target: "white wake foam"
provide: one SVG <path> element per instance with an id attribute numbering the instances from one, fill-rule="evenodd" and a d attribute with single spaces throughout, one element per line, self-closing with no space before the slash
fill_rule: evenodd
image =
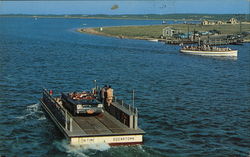
<path id="1" fill-rule="evenodd" d="M 91 156 L 96 154 L 96 151 L 105 151 L 109 149 L 110 147 L 109 145 L 105 143 L 95 144 L 86 145 L 76 146 L 69 145 L 69 143 L 65 140 L 61 140 L 63 141 L 56 141 L 53 143 L 56 147 L 58 149 L 63 152 L 65 152 L 74 156 L 88 157 L 87 153 L 88 154 L 91 155 Z M 94 153 L 93 150 L 96 150 Z"/>
<path id="2" fill-rule="evenodd" d="M 28 106 L 27 107 L 27 111 L 31 112 L 29 113 L 34 113 L 39 111 L 39 103 L 35 103 L 37 104 L 32 104 Z"/>
<path id="3" fill-rule="evenodd" d="M 37 104 L 32 104 L 27 106 L 23 113 L 25 115 L 21 115 L 14 118 L 16 118 L 21 120 L 26 119 L 29 117 L 30 117 L 40 120 L 45 120 L 46 118 L 44 114 L 40 114 L 43 113 L 40 107 L 39 103 L 35 103 Z"/>

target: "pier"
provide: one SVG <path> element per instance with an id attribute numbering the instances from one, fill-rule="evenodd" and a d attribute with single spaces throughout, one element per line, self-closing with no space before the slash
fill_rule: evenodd
<path id="1" fill-rule="evenodd" d="M 218 38 L 208 39 L 204 38 L 200 41 L 204 43 L 203 44 L 211 45 L 211 46 L 228 45 L 242 45 L 243 41 L 243 39 L 239 38 L 241 39 L 234 39 L 222 38 Z M 194 40 L 186 39 L 177 39 L 171 38 L 173 39 L 169 39 L 165 40 L 165 43 L 168 44 L 176 45 L 185 44 L 198 44 L 199 40 L 198 39 Z"/>

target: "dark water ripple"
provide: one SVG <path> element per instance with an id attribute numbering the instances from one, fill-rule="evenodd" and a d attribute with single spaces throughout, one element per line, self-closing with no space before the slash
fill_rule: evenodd
<path id="1" fill-rule="evenodd" d="M 224 58 L 208 58 L 196 56 L 183 55 L 178 52 L 178 46 L 172 46 L 153 42 L 102 37 L 74 32 L 75 28 L 82 27 L 83 23 L 90 27 L 121 25 L 157 24 L 161 21 L 106 20 L 82 19 L 41 19 L 35 20 L 31 18 L 0 18 L 0 25 L 0 148 L 0 155 L 19 156 L 21 151 L 22 156 L 119 156 L 140 156 L 144 157 L 159 156 L 175 157 L 198 156 L 248 156 L 250 152 L 250 96 L 250 64 L 249 43 L 242 46 L 229 46 L 239 50 L 238 59 Z M 44 114 L 37 100 L 41 95 L 41 89 L 44 87 L 55 90 L 55 92 L 78 90 L 92 88 L 92 80 L 97 80 L 100 85 L 111 83 L 115 90 L 115 94 L 131 103 L 132 89 L 136 90 L 136 105 L 139 110 L 139 118 L 140 127 L 146 131 L 144 146 L 126 147 L 110 147 L 106 145 L 83 147 L 72 147 L 67 145 L 62 134 Z"/>

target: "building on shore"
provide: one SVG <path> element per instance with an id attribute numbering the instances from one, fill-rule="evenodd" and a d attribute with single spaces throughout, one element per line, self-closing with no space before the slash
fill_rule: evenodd
<path id="1" fill-rule="evenodd" d="M 234 18 L 232 18 L 227 21 L 226 22 L 222 21 L 218 20 L 220 21 L 215 21 L 203 20 L 201 23 L 201 25 L 216 25 L 231 24 L 238 24 L 238 20 Z"/>
<path id="2" fill-rule="evenodd" d="M 178 34 L 180 31 L 176 29 L 174 29 L 170 27 L 165 27 L 164 29 L 163 27 L 163 32 L 162 33 L 163 37 L 171 37 L 175 34 Z"/>
<path id="3" fill-rule="evenodd" d="M 238 24 L 238 23 L 237 19 L 233 18 L 230 19 L 226 22 L 229 24 Z"/>
<path id="4" fill-rule="evenodd" d="M 222 21 L 221 21 L 216 21 L 215 24 L 217 25 L 221 25 L 226 23 Z"/>
<path id="5" fill-rule="evenodd" d="M 215 22 L 207 20 L 204 20 L 200 23 L 203 25 L 215 25 Z"/>

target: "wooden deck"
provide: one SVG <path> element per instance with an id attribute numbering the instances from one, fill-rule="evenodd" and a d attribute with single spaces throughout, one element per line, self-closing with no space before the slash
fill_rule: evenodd
<path id="1" fill-rule="evenodd" d="M 104 113 L 98 116 L 82 117 L 73 117 L 73 119 L 86 135 L 87 136 L 101 136 L 106 135 L 104 136 L 111 135 L 132 134 L 138 134 L 145 133 L 140 129 L 138 128 L 137 130 L 131 129 L 127 126 L 123 124 L 112 116 L 107 112 L 104 112 Z M 83 136 L 83 134 L 80 135 Z M 74 132 L 74 127 L 73 130 Z"/>

